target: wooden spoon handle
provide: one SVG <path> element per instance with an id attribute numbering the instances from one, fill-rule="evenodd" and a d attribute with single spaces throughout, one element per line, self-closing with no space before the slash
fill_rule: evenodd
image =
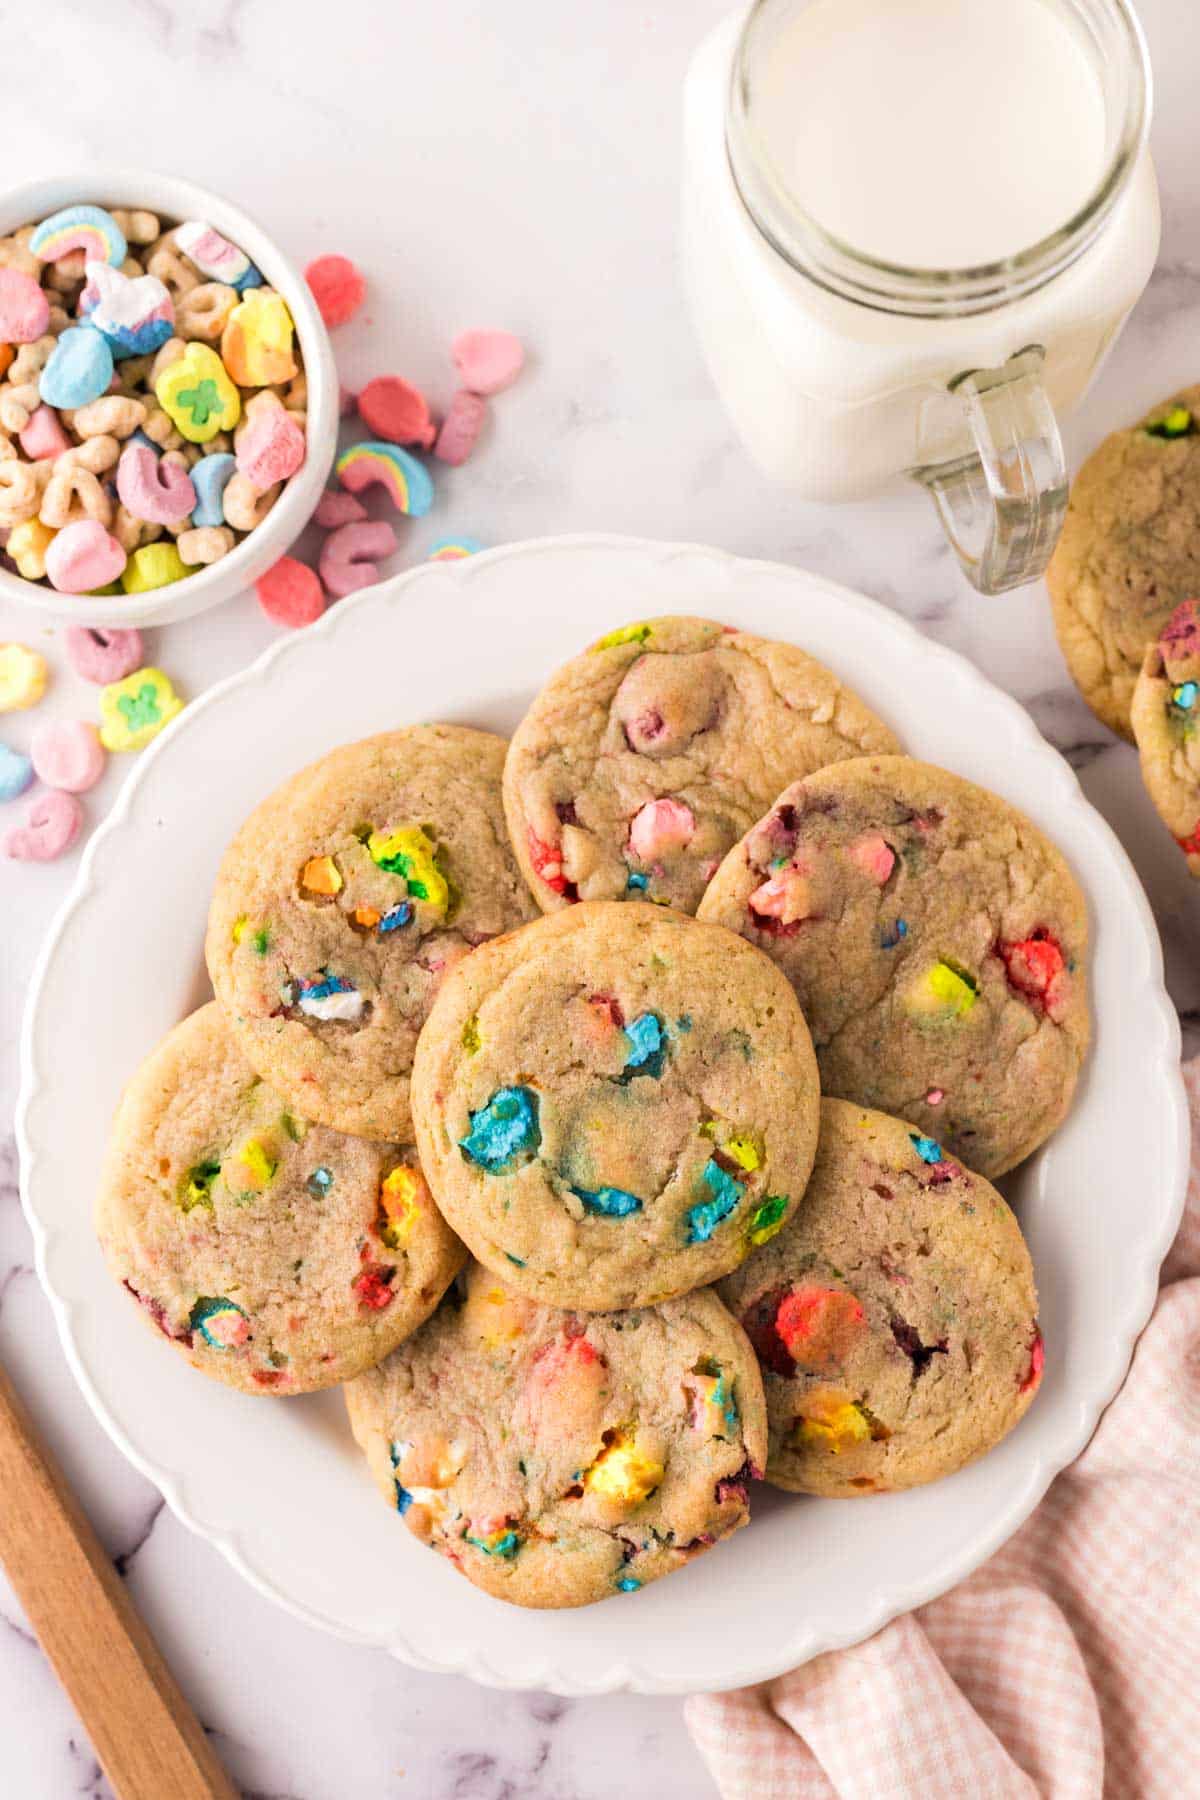
<path id="1" fill-rule="evenodd" d="M 0 1367 L 0 1558 L 43 1648 L 78 1713 L 109 1782 L 121 1800 L 213 1800 L 237 1800 L 237 1796 L 73 1493 L 39 1438 L 29 1414 Z"/>

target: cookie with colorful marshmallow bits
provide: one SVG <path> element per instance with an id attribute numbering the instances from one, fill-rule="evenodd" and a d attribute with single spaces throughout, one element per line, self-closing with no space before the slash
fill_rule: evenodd
<path id="1" fill-rule="evenodd" d="M 786 980 L 760 952 L 726 932 L 654 906 L 591 902 L 541 920 L 478 950 L 448 975 L 421 1036 L 414 1064 L 412 1104 L 423 1165 L 441 1209 L 476 1257 L 518 1291 L 545 1303 L 592 1311 L 656 1304 L 718 1279 L 778 1230 L 802 1196 L 815 1148 L 818 1099 L 816 1066 L 806 1025 Z"/>
<path id="2" fill-rule="evenodd" d="M 812 1033 L 824 1092 L 905 1117 L 991 1179 L 1026 1158 L 1060 1123 L 1068 1110 L 1089 1039 L 1086 902 L 1063 857 L 1024 815 L 997 796 L 942 770 L 899 756 L 862 758 L 832 766 L 793 784 L 725 859 L 704 897 L 698 917 L 737 932 L 767 953 L 790 979 Z"/>
<path id="3" fill-rule="evenodd" d="M 416 1539 L 449 1559 L 470 1582 L 503 1600 L 531 1608 L 569 1607 L 632 1594 L 699 1554 L 749 1521 L 748 1480 L 761 1472 L 767 1443 L 762 1380 L 746 1336 L 709 1289 L 655 1308 L 590 1316 L 553 1310 L 525 1299 L 474 1263 L 431 1320 L 388 1361 L 348 1386 L 346 1395 L 353 1431 L 383 1495 Z"/>
<path id="4" fill-rule="evenodd" d="M 681 616 L 657 618 L 616 629 L 553 674 L 514 733 L 505 769 L 505 810 L 517 858 L 542 911 L 553 912 L 576 900 L 653 900 L 693 914 L 722 857 L 791 780 L 846 757 L 898 749 L 893 733 L 825 667 L 794 646 L 759 638 L 710 621 Z"/>
<path id="5" fill-rule="evenodd" d="M 429 1316 L 466 1256 L 433 1204 L 413 1148 L 352 1139 L 302 1119 L 244 1060 L 216 1005 L 209 1004 L 180 1023 L 149 1056 L 127 1085 L 114 1122 L 96 1207 L 97 1230 L 109 1267 L 157 1330 L 205 1374 L 247 1392 L 291 1395 L 341 1383 L 381 1360 Z"/>
<path id="6" fill-rule="evenodd" d="M 754 1343 L 764 1377 L 770 1436 L 766 1480 L 787 1490 L 846 1498 L 918 1485 L 946 1476 L 994 1446 L 1021 1418 L 1036 1394 L 1045 1361 L 1030 1257 L 1015 1218 L 997 1191 L 905 1121 L 826 1098 L 816 1161 L 803 1206 L 781 1232 L 717 1290 Z"/>
<path id="7" fill-rule="evenodd" d="M 1143 657 L 1180 602 L 1200 591 L 1200 386 L 1192 386 L 1155 405 L 1138 423 L 1111 434 L 1086 461 L 1073 480 L 1065 522 L 1046 576 L 1058 639 L 1074 680 L 1094 713 L 1115 732 L 1132 739 L 1130 708 Z"/>
<path id="8" fill-rule="evenodd" d="M 1156 641 L 1148 648 L 1132 699 L 1131 722 L 1138 747 L 1143 780 L 1154 806 L 1186 856 L 1190 874 L 1200 878 L 1200 711 L 1200 600 L 1190 599 L 1178 605 Z"/>
<path id="9" fill-rule="evenodd" d="M 210 913 L 206 955 L 216 994 L 248 1061 L 297 1111 L 339 1130 L 381 1139 L 410 1141 L 409 1079 L 415 1042 L 443 977 L 475 946 L 524 922 L 534 911 L 507 844 L 499 797 L 505 741 L 469 728 L 433 725 L 406 728 L 340 748 L 293 777 L 262 802 L 234 838 L 220 866 Z"/>

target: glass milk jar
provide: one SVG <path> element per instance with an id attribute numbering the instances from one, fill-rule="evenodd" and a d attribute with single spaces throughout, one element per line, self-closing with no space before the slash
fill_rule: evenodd
<path id="1" fill-rule="evenodd" d="M 857 500 L 906 475 L 926 485 L 969 578 L 983 592 L 999 592 L 1039 576 L 1054 548 L 1066 503 L 1067 481 L 1057 419 L 1080 402 L 1151 274 L 1159 241 L 1159 197 L 1149 152 L 1150 74 L 1142 33 L 1126 0 L 763 0 L 720 26 L 697 51 L 686 83 L 683 218 L 684 277 L 701 346 L 728 413 L 762 469 L 807 500 Z"/>

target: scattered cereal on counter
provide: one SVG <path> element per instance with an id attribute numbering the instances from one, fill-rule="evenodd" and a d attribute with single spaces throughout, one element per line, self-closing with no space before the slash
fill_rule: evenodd
<path id="1" fill-rule="evenodd" d="M 5 803 L 18 797 L 28 789 L 34 778 L 33 764 L 29 757 L 0 741 L 0 803 Z"/>
<path id="2" fill-rule="evenodd" d="M 322 548 L 319 561 L 320 577 L 329 593 L 337 599 L 374 584 L 381 579 L 376 559 L 394 554 L 398 546 L 394 528 L 386 521 L 367 520 L 343 525 L 330 533 Z"/>
<path id="3" fill-rule="evenodd" d="M 363 303 L 366 293 L 366 281 L 358 267 L 346 256 L 331 253 L 320 256 L 309 263 L 304 272 L 306 281 L 313 295 L 324 323 L 331 328 L 345 324 L 355 315 Z"/>
<path id="4" fill-rule="evenodd" d="M 30 861 L 50 861 L 65 853 L 77 837 L 82 821 L 82 809 L 75 795 L 51 788 L 35 800 L 27 816 L 25 825 L 10 829 L 0 843 L 4 856 L 15 860 Z"/>
<path id="5" fill-rule="evenodd" d="M 103 774 L 107 758 L 95 726 L 81 719 L 44 722 L 34 733 L 31 746 L 32 765 L 39 779 L 51 788 L 74 794 L 85 792 L 94 787 Z"/>
<path id="6" fill-rule="evenodd" d="M 334 530 L 343 525 L 366 520 L 369 516 L 366 508 L 352 493 L 336 490 L 325 490 L 314 514 L 314 523 L 324 530 Z"/>
<path id="7" fill-rule="evenodd" d="M 77 674 L 83 679 L 102 686 L 119 681 L 142 665 L 144 652 L 141 634 L 135 629 L 113 629 L 72 626 L 66 632 L 66 648 L 68 659 Z"/>
<path id="8" fill-rule="evenodd" d="M 453 341 L 452 352 L 454 363 L 464 387 L 476 395 L 490 396 L 498 393 L 516 380 L 524 364 L 524 351 L 520 340 L 512 333 L 495 329 L 477 329 L 462 333 Z"/>
<path id="9" fill-rule="evenodd" d="M 320 617 L 325 607 L 325 597 L 321 581 L 312 569 L 290 556 L 284 556 L 256 581 L 255 590 L 263 611 L 273 622 L 290 627 L 301 627 Z"/>
<path id="10" fill-rule="evenodd" d="M 443 538 L 436 541 L 430 548 L 427 554 L 428 561 L 448 561 L 459 560 L 478 553 L 486 547 L 474 538 L 462 536 L 457 538 Z"/>
<path id="11" fill-rule="evenodd" d="M 105 749 L 112 751 L 139 750 L 149 743 L 182 708 L 184 702 L 175 694 L 171 681 L 162 671 L 152 667 L 142 667 L 119 681 L 104 687 L 100 695 L 100 740 Z"/>
<path id="12" fill-rule="evenodd" d="M 432 506 L 434 495 L 432 480 L 424 465 L 402 448 L 384 441 L 369 441 L 350 447 L 337 458 L 335 469 L 341 487 L 356 494 L 374 484 L 381 485 L 398 511 L 411 516 L 423 516 Z"/>
<path id="13" fill-rule="evenodd" d="M 357 410 L 367 427 L 376 437 L 401 445 L 430 449 L 437 438 L 437 429 L 431 417 L 428 404 L 423 394 L 399 376 L 385 375 L 371 379 L 357 396 Z"/>
<path id="14" fill-rule="evenodd" d="M 40 701 L 45 691 L 48 673 L 46 661 L 40 654 L 19 643 L 2 643 L 0 647 L 0 712 L 29 709 Z"/>
<path id="15" fill-rule="evenodd" d="M 482 428 L 487 409 L 485 399 L 466 389 L 461 389 L 454 396 L 434 446 L 434 455 L 449 466 L 459 466 L 466 461 L 474 447 Z"/>

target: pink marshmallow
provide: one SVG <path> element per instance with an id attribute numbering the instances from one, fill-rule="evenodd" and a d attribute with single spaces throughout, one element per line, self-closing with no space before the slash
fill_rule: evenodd
<path id="1" fill-rule="evenodd" d="M 786 926 L 811 916 L 812 900 L 810 883 L 806 874 L 795 868 L 789 868 L 763 882 L 751 895 L 748 902 L 751 912 L 763 918 L 773 919 Z"/>
<path id="2" fill-rule="evenodd" d="M 282 407 L 272 407 L 251 420 L 246 426 L 236 452 L 237 469 L 259 493 L 264 493 L 275 484 L 291 477 L 304 462 L 306 445 L 305 433 Z"/>
<path id="3" fill-rule="evenodd" d="M 32 460 L 53 459 L 71 447 L 71 440 L 61 423 L 55 410 L 44 404 L 38 406 L 30 416 L 27 425 L 19 434 L 19 442 L 26 455 Z"/>
<path id="4" fill-rule="evenodd" d="M 343 525 L 366 520 L 369 516 L 367 509 L 352 493 L 338 490 L 326 490 L 318 504 L 314 516 L 314 523 L 322 529 L 334 530 Z"/>
<path id="5" fill-rule="evenodd" d="M 125 550 L 99 521 L 87 519 L 70 523 L 59 531 L 46 550 L 46 573 L 53 587 L 60 592 L 76 594 L 91 593 L 117 579 L 125 569 L 127 559 Z"/>
<path id="6" fill-rule="evenodd" d="M 49 300 L 37 280 L 15 269 L 0 266 L 0 342 L 19 344 L 32 342 L 46 333 L 49 322 Z"/>
<path id="7" fill-rule="evenodd" d="M 629 846 L 639 860 L 650 861 L 686 847 L 694 835 L 695 819 L 691 809 L 681 801 L 667 798 L 647 802 L 634 817 L 630 825 Z"/>
<path id="8" fill-rule="evenodd" d="M 895 864 L 895 854 L 879 833 L 868 833 L 852 842 L 848 847 L 847 854 L 862 873 L 882 887 L 890 876 Z"/>
<path id="9" fill-rule="evenodd" d="M 116 481 L 119 500 L 134 518 L 162 525 L 178 524 L 190 515 L 196 504 L 195 487 L 186 469 L 164 461 L 146 445 L 130 443 L 122 452 L 117 469 Z"/>
<path id="10" fill-rule="evenodd" d="M 95 726 L 80 720 L 46 722 L 34 732 L 30 753 L 35 772 L 48 787 L 74 794 L 84 792 L 93 787 L 103 774 L 107 759 Z"/>
<path id="11" fill-rule="evenodd" d="M 378 582 L 381 575 L 374 559 L 393 554 L 398 546 L 395 531 L 387 521 L 369 521 L 347 523 L 331 533 L 323 546 L 319 561 L 320 578 L 329 593 L 338 598 Z"/>
<path id="12" fill-rule="evenodd" d="M 25 825 L 11 829 L 0 843 L 4 855 L 15 860 L 50 861 L 63 854 L 76 838 L 82 823 L 82 807 L 74 794 L 51 789 L 35 801 L 28 814 Z"/>
<path id="13" fill-rule="evenodd" d="M 519 375 L 524 363 L 524 351 L 519 339 L 512 333 L 494 329 L 480 329 L 464 332 L 454 340 L 451 353 L 463 386 L 476 395 L 492 395 L 509 386 Z"/>
<path id="14" fill-rule="evenodd" d="M 141 634 L 135 629 L 108 629 L 72 625 L 66 632 L 66 647 L 68 658 L 76 673 L 84 679 L 97 685 L 106 685 L 116 682 L 145 664 Z"/>
<path id="15" fill-rule="evenodd" d="M 459 466 L 467 459 L 476 443 L 486 415 L 486 402 L 480 396 L 462 388 L 455 394 L 437 437 L 433 453 L 438 459 L 451 466 Z"/>

